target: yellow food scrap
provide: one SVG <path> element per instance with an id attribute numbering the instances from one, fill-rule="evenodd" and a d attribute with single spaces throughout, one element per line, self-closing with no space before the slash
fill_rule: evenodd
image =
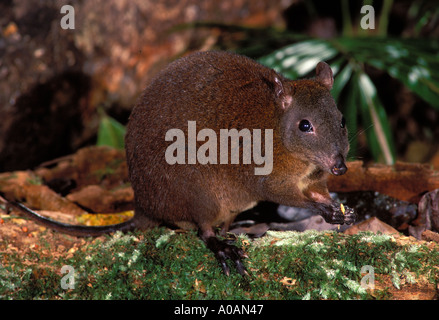
<path id="1" fill-rule="evenodd" d="M 345 208 L 343 204 L 341 202 L 340 204 L 340 208 L 343 215 L 345 215 Z M 340 225 L 338 225 L 338 231 L 340 229 Z"/>

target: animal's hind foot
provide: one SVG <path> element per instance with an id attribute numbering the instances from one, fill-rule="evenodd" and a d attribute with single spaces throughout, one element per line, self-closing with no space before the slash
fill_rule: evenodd
<path id="1" fill-rule="evenodd" d="M 228 244 L 224 241 L 220 240 L 215 236 L 211 236 L 205 240 L 206 245 L 214 254 L 216 258 L 220 264 L 223 270 L 226 275 L 230 275 L 230 269 L 226 262 L 227 258 L 228 259 L 232 260 L 235 264 L 238 271 L 242 276 L 249 275 L 244 265 L 241 260 L 243 258 L 248 258 L 244 251 L 234 245 Z"/>

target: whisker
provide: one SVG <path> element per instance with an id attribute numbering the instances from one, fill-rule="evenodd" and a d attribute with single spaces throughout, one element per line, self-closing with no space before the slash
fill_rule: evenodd
<path id="1" fill-rule="evenodd" d="M 349 138 L 349 143 L 351 143 L 354 139 L 363 134 L 368 130 L 372 128 L 374 124 L 370 124 L 368 127 L 361 130 L 359 130 L 353 135 Z M 365 158 L 364 156 L 354 155 L 348 155 L 350 156 L 346 159 L 349 161 L 360 160 L 364 160 Z M 365 149 L 365 146 L 362 146 L 358 147 L 357 145 L 357 154 L 361 149 Z"/>
<path id="2" fill-rule="evenodd" d="M 362 156 L 357 156 L 353 155 L 348 157 L 347 156 L 347 161 L 351 161 L 360 160 L 362 161 L 366 158 Z"/>
<path id="3" fill-rule="evenodd" d="M 373 127 L 373 124 L 370 124 L 369 127 L 366 128 L 358 131 L 354 134 L 356 135 L 351 136 L 349 139 L 349 143 L 354 139 L 361 134 L 362 134 Z"/>

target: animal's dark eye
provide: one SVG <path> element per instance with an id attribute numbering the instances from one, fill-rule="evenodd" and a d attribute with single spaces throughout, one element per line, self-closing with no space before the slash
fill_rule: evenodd
<path id="1" fill-rule="evenodd" d="M 342 116 L 341 126 L 340 124 L 341 128 L 345 128 L 346 122 L 345 118 L 343 117 Z"/>
<path id="2" fill-rule="evenodd" d="M 303 132 L 312 132 L 313 130 L 312 124 L 307 120 L 301 120 L 299 124 L 299 130 L 301 130 Z"/>

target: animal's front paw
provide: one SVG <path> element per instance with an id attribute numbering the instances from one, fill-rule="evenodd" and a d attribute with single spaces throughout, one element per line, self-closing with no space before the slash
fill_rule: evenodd
<path id="1" fill-rule="evenodd" d="M 354 223 L 356 219 L 356 215 L 354 209 L 351 208 L 343 205 L 344 204 L 338 203 L 334 203 L 327 208 L 329 209 L 325 211 L 322 215 L 326 222 L 332 224 L 341 224 L 339 225 L 345 224 L 349 225 Z"/>

